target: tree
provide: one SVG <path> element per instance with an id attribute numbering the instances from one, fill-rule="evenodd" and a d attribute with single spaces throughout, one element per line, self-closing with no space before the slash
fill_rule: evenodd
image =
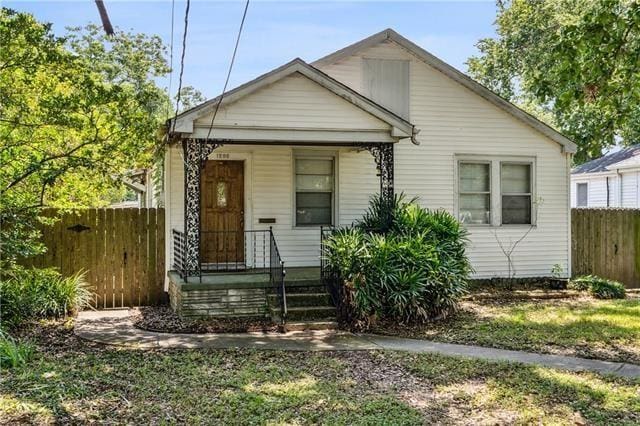
<path id="1" fill-rule="evenodd" d="M 198 90 L 191 86 L 186 86 L 181 88 L 180 93 L 174 97 L 174 102 L 179 102 L 179 111 L 182 112 L 192 108 L 206 101 L 205 96 Z"/>
<path id="2" fill-rule="evenodd" d="M 31 15 L 2 8 L 0 12 L 0 224 L 1 260 L 10 265 L 18 255 L 24 256 L 38 250 L 33 223 L 38 208 L 43 206 L 66 207 L 102 206 L 109 203 L 111 197 L 120 190 L 119 180 L 129 169 L 149 166 L 158 140 L 158 130 L 167 113 L 168 96 L 153 80 L 169 72 L 164 56 L 164 48 L 159 37 L 117 31 L 113 36 L 104 36 L 98 27 L 75 28 L 63 39 L 52 34 L 51 25 L 38 22 Z"/>
<path id="3" fill-rule="evenodd" d="M 631 144 L 640 142 L 640 2 L 624 0 L 510 0 L 498 0 L 497 37 L 479 40 L 480 55 L 469 59 L 468 63 L 470 75 L 505 98 L 516 103 L 555 126 L 578 144 L 579 148 L 575 160 L 579 163 L 601 155 L 603 151 L 616 143 Z"/>

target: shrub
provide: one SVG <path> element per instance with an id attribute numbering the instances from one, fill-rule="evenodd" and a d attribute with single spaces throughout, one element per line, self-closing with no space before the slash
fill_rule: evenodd
<path id="1" fill-rule="evenodd" d="M 32 358 L 34 351 L 33 347 L 30 343 L 20 342 L 17 341 L 7 334 L 0 331 L 0 369 L 5 368 L 15 368 L 24 365 Z"/>
<path id="2" fill-rule="evenodd" d="M 620 299 L 625 298 L 626 292 L 623 284 L 613 280 L 605 279 L 597 276 L 589 275 L 574 279 L 570 283 L 570 288 L 581 291 L 588 291 L 593 297 L 601 299 Z"/>
<path id="3" fill-rule="evenodd" d="M 466 231 L 454 217 L 443 211 L 430 211 L 422 208 L 413 200 L 405 202 L 403 196 L 397 196 L 391 206 L 393 214 L 390 222 L 385 220 L 385 211 L 379 196 L 373 199 L 368 211 L 356 226 L 335 231 L 325 242 L 325 255 L 327 263 L 337 275 L 340 288 L 340 310 L 347 321 L 358 328 L 365 328 L 376 319 L 386 319 L 409 323 L 446 315 L 455 309 L 458 300 L 466 291 L 468 278 L 472 269 L 465 253 Z"/>
<path id="4" fill-rule="evenodd" d="M 2 321 L 10 327 L 18 326 L 22 322 L 28 319 L 51 317 L 59 317 L 71 313 L 88 305 L 91 299 L 91 294 L 84 280 L 84 275 L 79 273 L 71 277 L 63 277 L 54 269 L 24 269 L 18 268 L 13 270 L 8 278 L 0 284 L 0 299 L 2 303 Z"/>

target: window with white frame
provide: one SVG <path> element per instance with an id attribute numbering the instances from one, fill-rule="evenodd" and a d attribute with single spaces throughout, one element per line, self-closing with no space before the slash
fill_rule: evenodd
<path id="1" fill-rule="evenodd" d="M 588 183 L 577 183 L 576 186 L 576 195 L 577 207 L 587 207 L 588 205 Z"/>
<path id="2" fill-rule="evenodd" d="M 478 163 L 477 162 L 459 162 L 459 219 L 462 223 L 477 224 L 489 224 L 491 221 L 491 164 L 487 162 Z"/>
<path id="3" fill-rule="evenodd" d="M 501 224 L 532 224 L 532 196 L 531 163 L 517 163 L 501 162 Z"/>
<path id="4" fill-rule="evenodd" d="M 458 160 L 458 177 L 457 188 L 458 192 L 457 209 L 458 218 L 463 223 L 473 225 L 524 225 L 534 224 L 534 182 L 533 161 L 525 161 L 505 159 L 462 160 Z"/>
<path id="5" fill-rule="evenodd" d="M 332 225 L 334 208 L 334 158 L 314 158 L 296 157 L 295 162 L 295 220 L 296 226 L 311 226 Z"/>

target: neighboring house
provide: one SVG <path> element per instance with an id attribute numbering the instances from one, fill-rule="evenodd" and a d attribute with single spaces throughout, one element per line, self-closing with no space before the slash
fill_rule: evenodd
<path id="1" fill-rule="evenodd" d="M 264 244 L 250 232 L 272 228 L 272 237 L 287 268 L 320 265 L 320 227 L 349 225 L 363 216 L 371 196 L 379 191 L 387 195 L 403 192 L 429 209 L 446 209 L 464 222 L 470 231 L 468 252 L 477 278 L 507 277 L 508 265 L 498 240 L 507 248 L 534 227 L 512 254 L 517 277 L 550 276 L 554 265 L 561 265 L 565 275 L 570 273 L 570 230 L 569 179 L 572 155 L 577 147 L 570 140 L 390 29 L 381 32 L 309 64 L 299 58 L 179 115 L 175 122 L 171 121 L 165 160 L 165 204 L 168 247 L 167 266 L 179 269 L 182 275 L 198 276 L 200 271 L 242 269 L 260 266 Z M 211 127 L 217 103 L 221 104 Z"/>
<path id="2" fill-rule="evenodd" d="M 580 165 L 573 170 L 571 176 L 571 207 L 603 207 L 636 208 L 640 207 L 640 144 L 628 147 Z"/>
<path id="3" fill-rule="evenodd" d="M 152 173 L 150 169 L 135 169 L 128 172 L 126 176 L 122 179 L 122 183 L 132 192 L 133 197 L 128 197 L 129 199 L 120 201 L 116 203 L 112 203 L 109 207 L 114 208 L 141 208 L 158 207 L 158 202 L 154 193 L 154 186 L 152 180 Z"/>

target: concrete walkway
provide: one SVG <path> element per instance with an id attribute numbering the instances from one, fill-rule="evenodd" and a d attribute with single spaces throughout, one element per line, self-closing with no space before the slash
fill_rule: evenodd
<path id="1" fill-rule="evenodd" d="M 567 356 L 540 354 L 467 345 L 441 343 L 423 340 L 363 334 L 354 334 L 342 331 L 314 331 L 277 333 L 184 334 L 151 332 L 136 328 L 130 320 L 128 310 L 112 310 L 108 311 L 86 311 L 79 314 L 75 324 L 75 332 L 79 337 L 94 342 L 137 349 L 173 349 L 210 348 L 220 349 L 239 348 L 292 351 L 346 351 L 369 350 L 393 350 L 417 353 L 436 353 L 446 355 L 470 357 L 493 361 L 505 361 L 539 365 L 573 371 L 591 371 L 604 374 L 613 374 L 630 378 L 640 378 L 640 365 L 587 359 Z"/>

